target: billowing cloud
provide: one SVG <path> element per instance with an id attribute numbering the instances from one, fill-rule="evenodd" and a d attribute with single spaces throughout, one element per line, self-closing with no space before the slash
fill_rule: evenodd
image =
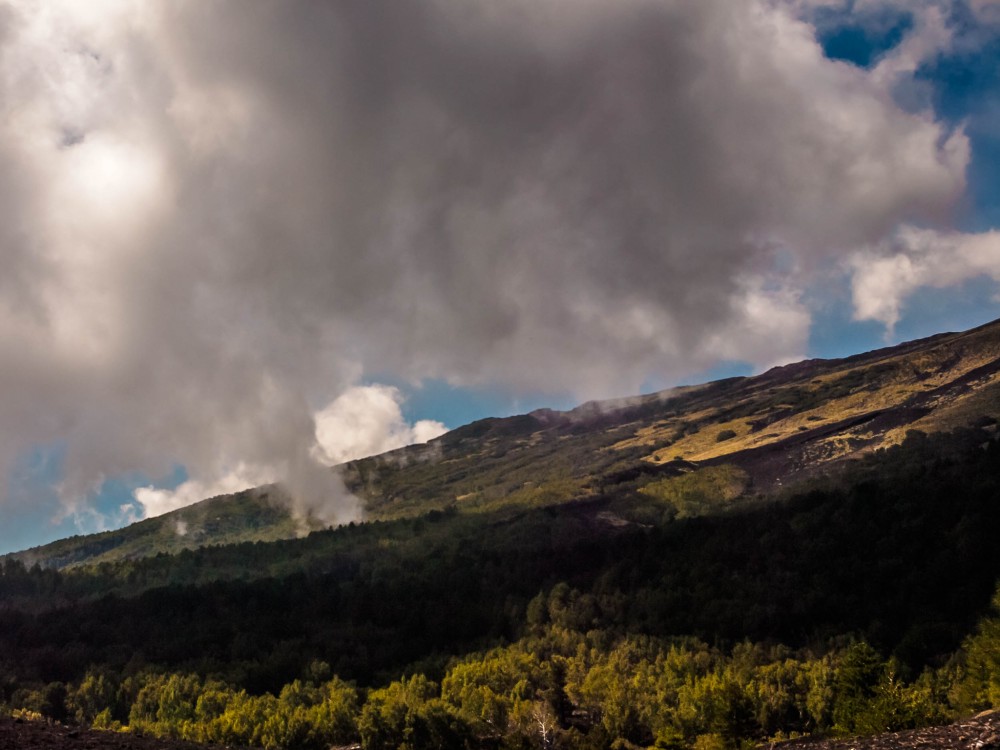
<path id="1" fill-rule="evenodd" d="M 900 108 L 892 92 L 913 64 L 902 60 L 889 77 L 825 58 L 811 27 L 780 2 L 549 0 L 307 3 L 19 0 L 0 4 L 0 245 L 5 271 L 0 281 L 0 462 L 9 465 L 32 446 L 65 440 L 63 499 L 74 508 L 106 477 L 134 471 L 156 479 L 182 463 L 198 491 L 147 496 L 151 510 L 212 491 L 239 466 L 284 481 L 306 506 L 348 516 L 356 507 L 317 456 L 315 404 L 333 403 L 368 373 L 390 373 L 397 379 L 577 393 L 581 398 L 634 392 L 652 372 L 665 381 L 698 372 L 723 357 L 765 365 L 803 353 L 810 320 L 800 295 L 811 274 L 855 248 L 877 246 L 902 223 L 944 223 L 964 188 L 969 141 L 922 110 Z"/>
<path id="2" fill-rule="evenodd" d="M 160 489 L 150 486 L 137 488 L 133 494 L 141 510 L 137 518 L 148 518 L 161 515 L 209 498 L 232 493 L 267 484 L 275 480 L 274 476 L 255 467 L 240 466 L 224 476 L 210 483 L 197 480 L 188 480 L 172 489 Z"/>
<path id="3" fill-rule="evenodd" d="M 406 422 L 401 411 L 402 394 L 397 388 L 376 384 L 349 388 L 316 414 L 316 434 L 321 458 L 327 463 L 338 464 L 355 459 L 379 454 L 408 445 L 426 442 L 443 434 L 447 429 L 442 423 L 431 420 L 420 420 L 411 425 Z"/>
<path id="4" fill-rule="evenodd" d="M 975 234 L 919 229 L 907 226 L 900 229 L 893 239 L 867 251 L 856 254 L 851 260 L 854 311 L 856 319 L 881 321 L 891 331 L 900 318 L 904 302 L 921 287 L 950 287 L 984 275 L 1000 283 L 1000 232 L 994 231 Z"/>
<path id="5" fill-rule="evenodd" d="M 303 457 L 301 466 L 290 465 L 286 463 L 239 465 L 220 477 L 208 482 L 191 478 L 170 489 L 147 486 L 136 488 L 133 493 L 134 503 L 122 505 L 120 520 L 129 522 L 161 515 L 209 498 L 273 484 L 278 486 L 269 493 L 272 500 L 286 503 L 298 518 L 310 518 L 332 526 L 355 520 L 361 516 L 360 502 L 345 489 L 338 475 L 309 457 Z"/>

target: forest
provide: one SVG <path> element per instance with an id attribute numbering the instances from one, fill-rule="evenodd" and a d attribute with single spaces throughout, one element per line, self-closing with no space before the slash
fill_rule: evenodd
<path id="1" fill-rule="evenodd" d="M 314 748 L 360 743 L 363 748 L 735 747 L 804 734 L 849 734 L 925 725 L 995 705 L 1000 699 L 1000 620 L 992 609 L 1000 562 L 993 532 L 1000 520 L 1000 444 L 979 428 L 929 436 L 914 431 L 901 445 L 878 451 L 848 469 L 755 504 L 719 502 L 712 512 L 681 512 L 714 496 L 735 474 L 716 471 L 677 497 L 656 474 L 625 474 L 588 499 L 543 507 L 517 505 L 493 511 L 433 510 L 421 516 L 315 532 L 303 540 L 222 546 L 68 571 L 42 569 L 7 560 L 0 567 L 0 700 L 7 710 L 123 731 L 271 748 Z"/>

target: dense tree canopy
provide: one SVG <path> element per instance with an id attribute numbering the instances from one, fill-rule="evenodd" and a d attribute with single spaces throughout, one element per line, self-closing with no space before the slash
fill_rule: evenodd
<path id="1" fill-rule="evenodd" d="M 58 719 L 197 740 L 281 748 L 310 748 L 357 742 L 368 748 L 479 747 L 735 746 L 744 741 L 817 732 L 852 733 L 920 725 L 1000 703 L 1000 620 L 987 613 L 1000 571 L 1000 550 L 992 539 L 1000 521 L 1000 445 L 977 430 L 937 438 L 914 434 L 902 445 L 879 453 L 837 478 L 824 478 L 781 499 L 749 505 L 727 502 L 724 489 L 741 477 L 725 467 L 667 487 L 661 475 L 625 474 L 599 496 L 550 508 L 516 507 L 487 512 L 437 512 L 424 517 L 323 531 L 297 542 L 211 548 L 79 572 L 56 573 L 7 561 L 0 568 L 0 704 Z"/>

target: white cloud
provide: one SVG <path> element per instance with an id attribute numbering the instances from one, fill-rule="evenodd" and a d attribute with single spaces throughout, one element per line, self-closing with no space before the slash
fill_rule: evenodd
<path id="1" fill-rule="evenodd" d="M 768 283 L 765 278 L 751 277 L 743 280 L 741 294 L 734 296 L 732 304 L 737 307 L 741 324 L 736 337 L 730 334 L 711 338 L 705 342 L 706 349 L 717 359 L 748 361 L 761 370 L 799 360 L 805 357 L 811 317 L 797 290 Z"/>
<path id="2" fill-rule="evenodd" d="M 412 425 L 406 423 L 401 410 L 402 395 L 397 388 L 378 384 L 351 387 L 316 414 L 316 436 L 320 455 L 331 464 L 338 464 L 351 460 L 375 455 L 408 445 L 426 442 L 445 433 L 447 429 L 442 423 L 431 420 L 420 420 Z"/>
<path id="3" fill-rule="evenodd" d="M 271 484 L 277 485 L 277 490 L 270 496 L 276 501 L 285 503 L 298 519 L 310 518 L 331 525 L 337 525 L 362 518 L 361 502 L 346 490 L 338 476 L 311 455 L 299 459 L 302 465 L 296 466 L 283 462 L 267 465 L 242 464 L 213 480 L 189 479 L 173 489 L 164 489 L 151 486 L 138 488 L 132 493 L 139 510 L 136 516 L 122 519 L 129 521 L 158 516 L 206 499 Z"/>
<path id="4" fill-rule="evenodd" d="M 239 492 L 243 490 L 267 484 L 275 480 L 274 475 L 261 468 L 241 465 L 216 481 L 206 482 L 195 480 L 187 480 L 173 489 L 158 489 L 152 486 L 137 488 L 134 492 L 135 500 L 142 509 L 141 518 L 152 518 L 182 508 L 208 498 Z"/>
<path id="5" fill-rule="evenodd" d="M 890 332 L 898 321 L 905 301 L 921 287 L 950 287 L 980 276 L 987 276 L 1000 283 L 1000 232 L 993 231 L 976 234 L 937 231 L 906 226 L 900 229 L 892 240 L 854 255 L 849 263 L 852 274 L 854 314 L 856 320 L 874 320 L 884 323 Z"/>
<path id="6" fill-rule="evenodd" d="M 953 42 L 953 33 L 947 24 L 942 10 L 934 4 L 909 9 L 914 12 L 914 26 L 901 43 L 885 55 L 873 71 L 873 77 L 883 85 L 891 89 L 901 77 L 911 77 L 921 63 L 950 48 Z"/>

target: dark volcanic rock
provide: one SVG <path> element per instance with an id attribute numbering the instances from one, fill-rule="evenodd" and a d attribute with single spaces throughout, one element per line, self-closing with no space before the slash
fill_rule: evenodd
<path id="1" fill-rule="evenodd" d="M 208 746 L 182 741 L 158 739 L 134 734 L 89 730 L 41 721 L 25 721 L 8 717 L 0 717 L 0 750 L 205 750 Z M 213 745 L 216 750 L 224 746 Z"/>
<path id="2" fill-rule="evenodd" d="M 1000 750 L 1000 711 L 995 710 L 982 713 L 972 718 L 948 725 L 855 738 L 834 740 L 804 739 L 766 745 L 761 747 L 777 750 L 928 750 L 932 748 L 948 750 Z"/>

